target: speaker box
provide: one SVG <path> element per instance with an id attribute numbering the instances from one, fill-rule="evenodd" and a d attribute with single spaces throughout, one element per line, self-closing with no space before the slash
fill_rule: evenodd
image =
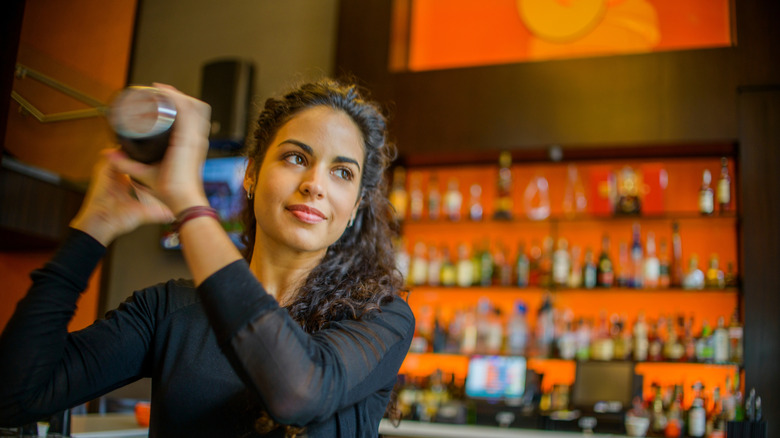
<path id="1" fill-rule="evenodd" d="M 240 149 L 244 144 L 248 128 L 248 114 L 253 93 L 254 67 L 250 61 L 241 59 L 221 59 L 206 63 L 202 69 L 201 100 L 209 104 L 212 110 L 211 117 L 212 121 L 210 137 L 210 148 L 229 152 Z"/>

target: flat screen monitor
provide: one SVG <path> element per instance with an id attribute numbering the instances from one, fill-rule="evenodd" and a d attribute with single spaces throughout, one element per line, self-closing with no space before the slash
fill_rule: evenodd
<path id="1" fill-rule="evenodd" d="M 240 214 L 244 205 L 246 195 L 243 186 L 243 179 L 246 167 L 246 159 L 241 156 L 228 156 L 207 159 L 204 164 L 203 173 L 204 189 L 210 205 L 217 210 L 222 225 L 232 240 L 239 248 L 243 247 L 240 238 L 242 227 L 240 219 Z M 178 237 L 172 230 L 170 226 L 165 226 L 162 231 L 161 242 L 162 247 L 166 249 L 180 249 Z"/>
<path id="2" fill-rule="evenodd" d="M 634 364 L 630 362 L 612 362 L 585 361 L 577 363 L 574 382 L 571 393 L 571 405 L 575 408 L 587 411 L 600 411 L 604 409 L 608 411 L 622 411 L 631 407 L 635 391 L 635 381 Z"/>
<path id="3" fill-rule="evenodd" d="M 517 356 L 490 356 L 476 355 L 471 357 L 470 356 L 465 388 L 466 395 L 472 398 L 483 399 L 508 400 L 518 400 L 522 398 L 525 390 L 526 366 L 526 358 Z"/>

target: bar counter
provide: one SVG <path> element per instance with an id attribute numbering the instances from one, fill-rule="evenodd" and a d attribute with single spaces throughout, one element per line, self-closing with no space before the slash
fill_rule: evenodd
<path id="1" fill-rule="evenodd" d="M 575 432 L 547 431 L 543 430 L 514 428 L 503 428 L 491 426 L 460 425 L 422 422 L 402 420 L 397 428 L 389 420 L 383 419 L 380 423 L 379 434 L 385 438 L 472 438 L 476 437 L 485 438 L 575 438 L 584 436 L 597 438 L 620 437 L 626 437 L 626 435 L 614 434 L 602 434 Z"/>
<path id="2" fill-rule="evenodd" d="M 503 438 L 574 438 L 585 436 L 592 438 L 626 437 L 626 435 L 552 431 L 515 428 L 503 428 L 491 426 L 459 425 L 420 422 L 403 419 L 397 428 L 389 421 L 384 419 L 380 422 L 379 431 L 380 435 L 385 438 Z M 71 436 L 75 438 L 140 438 L 148 436 L 148 429 L 139 426 L 133 414 L 87 414 L 87 415 L 73 415 Z"/>

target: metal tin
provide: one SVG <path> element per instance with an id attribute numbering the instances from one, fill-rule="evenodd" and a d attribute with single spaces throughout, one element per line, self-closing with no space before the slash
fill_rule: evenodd
<path id="1" fill-rule="evenodd" d="M 119 95 L 113 100 L 108 113 L 108 120 L 122 148 L 130 158 L 145 163 L 154 163 L 162 160 L 168 145 L 172 128 L 177 114 L 176 108 L 172 100 L 158 89 L 146 86 L 130 86 L 121 91 Z"/>

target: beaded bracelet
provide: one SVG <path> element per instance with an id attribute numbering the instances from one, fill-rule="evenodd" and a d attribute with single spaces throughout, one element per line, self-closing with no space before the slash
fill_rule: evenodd
<path id="1" fill-rule="evenodd" d="M 178 233 L 183 224 L 190 220 L 200 217 L 207 216 L 220 220 L 217 212 L 214 208 L 207 206 L 194 206 L 185 209 L 180 212 L 173 223 L 172 226 L 174 232 Z"/>

